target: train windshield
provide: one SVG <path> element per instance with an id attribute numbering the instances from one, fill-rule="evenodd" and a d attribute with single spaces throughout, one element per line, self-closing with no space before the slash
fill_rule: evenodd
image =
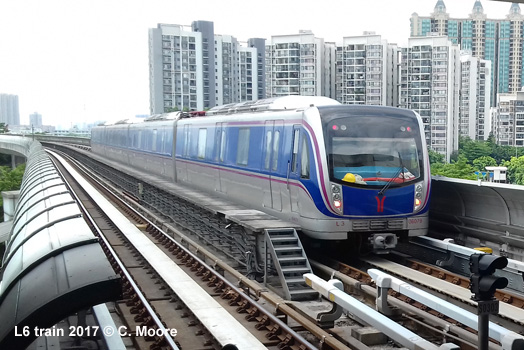
<path id="1" fill-rule="evenodd" d="M 330 176 L 332 181 L 352 186 L 394 187 L 420 180 L 422 172 L 422 147 L 419 127 L 416 118 L 383 115 L 377 116 L 354 116 L 331 119 L 324 124 L 326 137 L 326 145 Z"/>

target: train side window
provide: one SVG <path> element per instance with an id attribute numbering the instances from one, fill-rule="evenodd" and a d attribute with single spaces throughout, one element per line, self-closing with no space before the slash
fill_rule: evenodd
<path id="1" fill-rule="evenodd" d="M 166 131 L 164 128 L 160 133 L 160 152 L 163 154 L 165 154 L 165 147 Z"/>
<path id="2" fill-rule="evenodd" d="M 203 128 L 201 128 L 200 130 L 199 128 L 198 141 L 197 146 L 198 152 L 197 154 L 198 158 L 203 159 L 205 158 L 206 143 L 207 135 L 207 129 Z"/>
<path id="3" fill-rule="evenodd" d="M 183 155 L 187 157 L 189 153 L 190 139 L 189 129 L 189 125 L 184 125 L 184 150 Z"/>
<path id="4" fill-rule="evenodd" d="M 141 129 L 138 133 L 138 139 L 137 148 L 140 149 L 141 149 L 142 145 L 142 131 Z"/>
<path id="5" fill-rule="evenodd" d="M 157 133 L 158 133 L 157 129 L 153 129 L 152 144 L 152 151 L 155 152 L 157 151 Z"/>
<path id="6" fill-rule="evenodd" d="M 276 171 L 278 166 L 279 148 L 280 131 L 276 130 L 274 134 L 273 145 L 273 159 L 272 170 L 275 171 Z"/>
<path id="7" fill-rule="evenodd" d="M 220 150 L 220 162 L 224 162 L 226 147 L 226 131 L 224 130 L 223 129 L 221 133 Z"/>
<path id="8" fill-rule="evenodd" d="M 266 138 L 265 161 L 264 165 L 265 164 L 264 168 L 267 170 L 269 170 L 270 166 L 271 152 L 272 146 L 272 131 L 270 130 L 269 129 L 266 133 Z"/>
<path id="9" fill-rule="evenodd" d="M 302 143 L 301 156 L 301 178 L 308 179 L 310 178 L 310 175 L 309 158 L 310 160 L 309 153 L 308 141 L 304 134 Z"/>
<path id="10" fill-rule="evenodd" d="M 244 165 L 244 166 L 248 164 L 249 144 L 250 129 L 248 128 L 241 128 L 240 127 L 238 136 L 237 159 L 237 164 L 240 165 Z"/>
<path id="11" fill-rule="evenodd" d="M 293 138 L 293 142 L 292 159 L 291 170 L 294 174 L 297 170 L 298 156 L 299 145 L 299 141 L 300 131 L 299 129 L 294 129 Z"/>
<path id="12" fill-rule="evenodd" d="M 220 130 L 216 130 L 215 144 L 214 149 L 214 160 L 217 161 L 219 160 L 220 150 L 221 132 Z"/>

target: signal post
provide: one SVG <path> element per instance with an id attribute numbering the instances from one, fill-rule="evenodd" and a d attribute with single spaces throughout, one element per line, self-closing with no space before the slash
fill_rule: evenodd
<path id="1" fill-rule="evenodd" d="M 470 256 L 470 269 L 471 273 L 470 280 L 470 289 L 473 294 L 472 299 L 477 302 L 478 320 L 478 350 L 488 350 L 489 334 L 489 314 L 498 314 L 499 310 L 499 301 L 494 296 L 496 289 L 504 289 L 508 284 L 508 280 L 503 277 L 492 276 L 495 270 L 505 268 L 508 263 L 507 257 L 496 256 L 489 254 L 474 254 Z"/>

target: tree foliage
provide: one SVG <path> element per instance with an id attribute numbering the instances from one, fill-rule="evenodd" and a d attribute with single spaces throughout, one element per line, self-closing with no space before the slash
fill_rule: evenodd
<path id="1" fill-rule="evenodd" d="M 513 157 L 508 161 L 504 161 L 502 165 L 503 166 L 507 167 L 507 181 L 513 184 L 524 185 L 524 155 L 519 157 Z"/>
<path id="2" fill-rule="evenodd" d="M 4 166 L 0 166 L 0 192 L 5 191 L 9 191 L 16 190 L 20 189 L 21 184 L 23 175 L 25 170 L 25 163 L 12 170 L 10 167 Z M 3 202 L 1 196 L 0 199 L 1 213 L 3 216 Z"/>
<path id="3" fill-rule="evenodd" d="M 463 155 L 459 155 L 457 161 L 452 161 L 452 163 L 435 163 L 431 165 L 431 171 L 432 175 L 439 175 L 454 178 L 459 178 L 463 179 L 476 180 L 477 178 L 475 174 L 475 168 L 469 164 L 467 159 Z"/>
<path id="4" fill-rule="evenodd" d="M 440 153 L 430 149 L 428 150 L 429 156 L 430 164 L 441 163 L 439 164 L 444 164 L 444 155 Z"/>
<path id="5" fill-rule="evenodd" d="M 497 162 L 496 161 L 493 157 L 489 156 L 481 156 L 481 157 L 474 159 L 472 163 L 473 163 L 474 168 L 478 171 L 479 171 L 483 172 L 487 166 L 497 166 Z"/>
<path id="6" fill-rule="evenodd" d="M 20 188 L 23 176 L 25 169 L 25 163 L 12 170 L 10 167 L 4 166 L 0 166 L 0 191 L 8 191 L 21 189 Z M 0 195 L 0 214 L 3 222 L 3 200 Z M 4 245 L 0 243 L 0 256 L 3 256 Z"/>
<path id="7" fill-rule="evenodd" d="M 468 137 L 461 137 L 459 141 L 459 154 L 465 157 L 470 164 L 477 158 L 491 156 L 492 149 L 488 143 L 486 142 L 473 141 Z"/>
<path id="8" fill-rule="evenodd" d="M 478 141 L 472 140 L 468 137 L 460 137 L 459 142 L 459 148 L 458 152 L 453 152 L 450 164 L 444 164 L 444 156 L 431 150 L 429 152 L 432 174 L 465 179 L 477 179 L 476 171 L 484 172 L 486 166 L 506 166 L 508 183 L 524 185 L 524 148 L 501 145 L 497 145 L 494 137 L 491 133 L 486 141 Z"/>

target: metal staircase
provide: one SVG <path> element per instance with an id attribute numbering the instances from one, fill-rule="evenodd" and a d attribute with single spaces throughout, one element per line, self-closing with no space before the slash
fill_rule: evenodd
<path id="1" fill-rule="evenodd" d="M 276 288 L 271 283 L 272 272 L 276 271 L 278 276 L 284 297 L 289 300 L 311 300 L 319 297 L 318 293 L 305 284 L 303 277 L 303 273 L 312 273 L 311 267 L 304 251 L 296 230 L 292 228 L 280 228 L 278 229 L 265 229 L 265 266 L 264 283 L 266 286 Z M 268 259 L 268 250 L 272 259 Z"/>

